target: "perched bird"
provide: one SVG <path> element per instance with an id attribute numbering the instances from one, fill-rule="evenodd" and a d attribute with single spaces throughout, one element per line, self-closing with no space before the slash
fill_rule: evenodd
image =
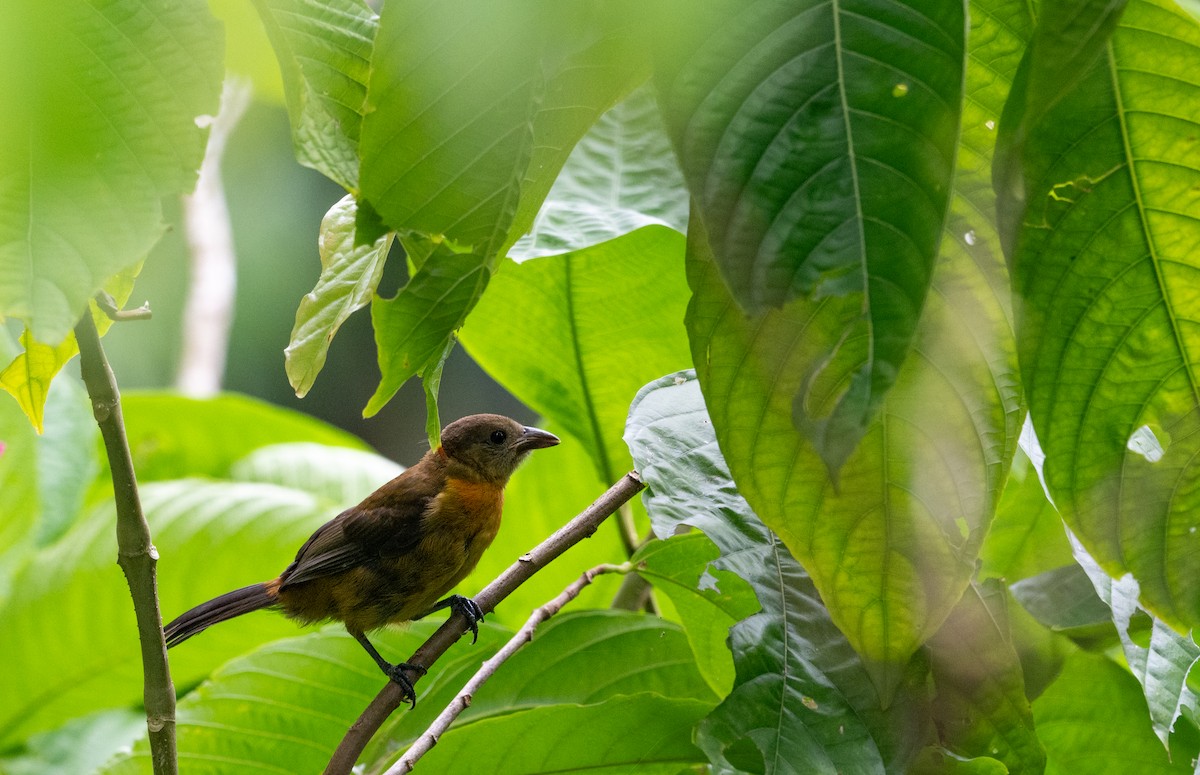
<path id="1" fill-rule="evenodd" d="M 318 528 L 299 550 L 293 562 L 275 579 L 229 592 L 188 610 L 165 627 L 167 647 L 174 647 L 212 625 L 258 609 L 274 608 L 303 623 L 340 620 L 390 679 L 404 688 L 405 697 L 415 705 L 415 692 L 403 669 L 425 672 L 423 665 L 388 663 L 364 633 L 394 623 L 409 621 L 447 607 L 464 614 L 476 638 L 482 612 L 472 599 L 457 595 L 438 600 L 471 572 L 496 535 L 501 519 L 504 485 L 530 451 L 559 444 L 555 435 L 495 414 L 479 414 L 459 419 L 443 429 L 440 446 L 359 503 Z"/>

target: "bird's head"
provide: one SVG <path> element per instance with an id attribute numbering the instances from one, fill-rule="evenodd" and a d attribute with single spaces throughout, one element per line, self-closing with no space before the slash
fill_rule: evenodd
<path id="1" fill-rule="evenodd" d="M 525 426 L 507 417 L 493 414 L 480 414 L 462 418 L 446 426 L 441 433 L 441 448 L 446 457 L 453 463 L 463 467 L 480 479 L 503 485 L 531 451 L 560 444 L 560 440 L 552 434 L 537 428 Z"/>

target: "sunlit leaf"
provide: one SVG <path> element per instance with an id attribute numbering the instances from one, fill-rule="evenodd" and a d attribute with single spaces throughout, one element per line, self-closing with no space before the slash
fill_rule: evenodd
<path id="1" fill-rule="evenodd" d="M 320 227 L 319 248 L 322 270 L 314 289 L 301 300 L 289 344 L 284 353 L 289 382 L 300 398 L 306 395 L 324 365 L 328 349 L 339 328 L 352 313 L 370 303 L 380 279 L 394 237 L 390 233 L 367 245 L 355 245 L 355 233 L 357 209 L 353 196 L 347 196 L 334 205 L 325 216 Z"/>
<path id="2" fill-rule="evenodd" d="M 493 376 L 541 414 L 548 417 L 583 443 L 595 461 L 602 479 L 613 482 L 632 465 L 621 437 L 629 404 L 639 388 L 648 381 L 689 365 L 688 349 L 681 323 L 687 299 L 681 263 L 683 236 L 664 226 L 648 226 L 613 240 L 565 255 L 533 259 L 517 264 L 506 261 L 487 294 L 463 329 L 462 340 L 469 353 Z"/>
<path id="3" fill-rule="evenodd" d="M 1184 756 L 1170 762 L 1167 753 L 1152 732 L 1145 704 L 1137 683 L 1127 672 L 1103 657 L 1077 653 L 1068 659 L 1061 675 L 1033 705 L 1034 720 L 1047 755 L 1046 775 L 1071 775 L 1086 772 L 1090 775 L 1127 775 L 1132 771 L 1147 775 L 1171 773 L 1192 773 L 1191 763 Z"/>
<path id="4" fill-rule="evenodd" d="M 38 342 L 59 343 L 67 336 L 92 296 L 110 276 L 141 261 L 164 230 L 161 199 L 191 190 L 204 151 L 206 131 L 196 125 L 199 114 L 216 114 L 223 71 L 219 26 L 202 0 L 120 0 L 105 3 L 82 0 L 50 5 L 32 0 L 16 0 L 0 6 L 0 26 L 7 42 L 0 50 L 0 111 L 5 115 L 0 140 L 0 316 L 22 319 Z"/>
<path id="5" fill-rule="evenodd" d="M 999 577 L 1010 583 L 1073 563 L 1073 559 L 1062 521 L 1057 511 L 1047 498 L 1039 477 L 1025 453 L 1018 449 L 995 516 L 980 553 L 979 578 Z"/>
<path id="6" fill-rule="evenodd" d="M 998 162 L 997 177 L 1023 183 L 1000 202 L 1012 227 L 1014 286 L 1021 299 L 1021 364 L 1033 422 L 1046 457 L 1044 476 L 1060 512 L 1093 557 L 1115 578 L 1133 572 L 1147 608 L 1182 630 L 1200 622 L 1200 574 L 1196 574 L 1198 463 L 1200 408 L 1196 320 L 1200 318 L 1200 297 L 1194 293 L 1200 249 L 1200 169 L 1195 151 L 1199 128 L 1200 26 L 1171 2 L 1131 1 L 1107 45 L 1102 34 L 1123 3 L 1079 3 L 1082 25 L 1101 38 L 1084 40 L 1097 52 L 1095 65 L 1077 77 L 1078 85 L 1049 105 L 1040 105 L 1034 84 L 1057 77 L 1063 53 L 1055 50 L 1027 56 L 1028 94 L 1013 93 L 1035 105 L 1026 111 L 1027 123 L 1006 127 L 1010 145 Z"/>
<path id="7" fill-rule="evenodd" d="M 574 251 L 617 238 L 644 226 L 660 224 L 685 233 L 688 213 L 688 195 L 650 90 L 644 87 L 600 117 L 571 153 L 529 230 L 507 254 L 517 260 Z"/>

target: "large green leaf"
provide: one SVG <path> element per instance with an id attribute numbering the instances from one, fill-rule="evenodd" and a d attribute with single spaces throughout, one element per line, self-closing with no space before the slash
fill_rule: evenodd
<path id="1" fill-rule="evenodd" d="M 1077 653 L 1068 659 L 1061 675 L 1033 705 L 1034 720 L 1047 754 L 1046 775 L 1073 775 L 1086 772 L 1090 775 L 1156 775 L 1170 773 L 1193 773 L 1187 756 L 1176 757 L 1174 762 L 1169 761 L 1167 753 L 1152 733 L 1145 704 L 1136 681 L 1127 672 L 1103 657 Z"/>
<path id="2" fill-rule="evenodd" d="M 1031 710 L 1026 696 L 1021 665 L 1011 639 L 1006 608 L 1007 594 L 1003 586 L 996 581 L 970 587 L 942 627 L 929 642 L 936 693 L 933 710 L 943 746 L 965 757 L 989 756 L 1004 763 L 1012 775 L 1041 773 L 1045 765 L 1045 754 L 1035 732 Z"/>
<path id="3" fill-rule="evenodd" d="M 389 233 L 366 245 L 355 245 L 357 206 L 352 196 L 348 195 L 333 206 L 322 220 L 319 239 L 319 251 L 322 269 L 314 289 L 301 300 L 288 346 L 285 350 L 285 366 L 290 383 L 300 398 L 307 394 L 324 365 L 329 346 L 339 328 L 351 314 L 371 302 L 377 288 L 394 235 Z"/>
<path id="4" fill-rule="evenodd" d="M 701 528 L 721 551 L 713 568 L 733 572 L 750 583 L 764 609 L 733 627 L 730 639 L 737 675 L 733 692 L 701 726 L 698 741 L 719 771 L 784 772 L 871 772 L 902 771 L 931 736 L 923 669 L 917 664 L 886 710 L 864 664 L 834 624 L 811 581 L 776 536 L 757 519 L 729 476 L 694 376 L 684 373 L 662 378 L 640 392 L 631 410 L 626 436 L 647 486 L 646 505 L 658 535 L 673 535 L 683 524 Z"/>
<path id="5" fill-rule="evenodd" d="M 387 458 L 358 449 L 307 442 L 293 442 L 260 447 L 237 462 L 230 469 L 229 478 L 238 481 L 251 481 L 273 484 L 310 493 L 336 504 L 351 505 L 360 501 L 382 485 L 400 474 L 403 468 Z"/>
<path id="6" fill-rule="evenodd" d="M 367 446 L 353 435 L 298 412 L 284 409 L 242 395 L 228 394 L 209 399 L 194 399 L 161 392 L 129 392 L 122 397 L 127 435 L 139 481 L 153 481 L 192 476 L 225 477 L 236 461 L 255 449 L 272 444 L 300 441 L 363 449 Z"/>
<path id="7" fill-rule="evenodd" d="M 184 772 L 205 766 L 209 772 L 319 772 L 350 725 L 385 680 L 360 647 L 347 633 L 331 626 L 311 635 L 275 642 L 226 664 L 179 705 L 179 749 Z M 603 702 L 618 695 L 650 692 L 697 705 L 697 717 L 715 701 L 690 658 L 687 642 L 676 625 L 627 613 L 598 611 L 559 617 L 540 628 L 536 639 L 502 667 L 437 746 L 457 746 L 469 738 L 501 747 L 506 733 L 487 731 L 488 721 L 522 711 L 571 708 Z M 465 638 L 431 669 L 419 686 L 417 708 L 395 713 L 364 753 L 363 761 L 378 766 L 395 758 L 397 749 L 410 743 L 432 721 L 474 671 L 505 642 L 511 633 L 485 624 L 475 645 Z M 438 625 L 431 622 L 414 625 L 405 633 L 387 629 L 372 636 L 385 655 L 406 658 Z M 149 755 L 144 739 L 135 748 L 133 755 L 107 772 L 140 772 Z M 632 717 L 620 722 L 631 735 L 641 722 Z M 654 706 L 649 694 L 637 704 Z M 440 772 L 467 772 L 471 769 L 436 769 Z"/>
<path id="8" fill-rule="evenodd" d="M 695 364 L 719 441 L 741 491 L 759 516 L 781 537 L 811 575 L 834 620 L 870 663 L 885 695 L 916 648 L 939 627 L 972 577 L 979 548 L 994 512 L 1016 443 L 1020 408 L 1013 341 L 1002 290 L 1006 276 L 995 232 L 986 216 L 994 202 L 987 182 L 990 130 L 999 116 L 1007 65 L 1022 45 L 1020 19 L 994 17 L 981 7 L 971 54 L 962 140 L 964 165 L 956 177 L 953 207 L 912 355 L 902 366 L 882 411 L 833 483 L 826 474 L 824 460 L 793 427 L 793 398 L 812 378 L 812 364 L 823 359 L 821 338 L 842 336 L 841 316 L 849 297 L 791 301 L 784 308 L 747 317 L 722 281 L 697 218 L 690 227 L 688 269 L 693 295 L 687 320 Z M 835 361 L 831 366 L 849 382 L 852 375 Z"/>
<path id="9" fill-rule="evenodd" d="M 272 44 L 282 72 L 296 155 L 300 163 L 318 170 L 351 192 L 358 188 L 358 145 L 377 18 L 363 0 L 255 0 L 255 4 Z"/>
<path id="10" fill-rule="evenodd" d="M 390 227 L 445 235 L 485 256 L 494 256 L 505 242 L 520 205 L 530 221 L 572 146 L 596 118 L 636 84 L 636 73 L 645 71 L 631 42 L 636 31 L 621 15 L 622 6 L 597 3 L 566 7 L 525 0 L 498 5 L 461 0 L 407 0 L 386 5 L 382 14 L 368 90 L 368 108 L 362 132 L 363 193 Z"/>
<path id="11" fill-rule="evenodd" d="M 133 705 L 141 699 L 141 671 L 136 630 L 128 589 L 117 564 L 112 503 L 96 509 L 57 543 L 35 555 L 13 580 L 12 594 L 0 608 L 6 631 L 21 635 L 0 640 L 0 657 L 7 667 L 0 675 L 0 694 L 6 698 L 0 720 L 0 743 L 8 745 L 92 710 Z M 163 614 L 168 619 L 188 607 L 240 585 L 271 578 L 285 567 L 304 538 L 330 515 L 311 495 L 270 485 L 184 481 L 144 485 L 140 492 L 159 552 L 158 585 Z M 225 659 L 269 637 L 294 631 L 294 625 L 278 616 L 261 613 L 217 629 L 171 653 L 173 680 L 181 687 L 195 681 Z"/>
<path id="12" fill-rule="evenodd" d="M 459 247 L 444 247 L 422 263 L 407 287 L 391 300 L 377 299 L 372 308 L 383 378 L 365 413 L 375 414 L 408 378 L 426 372 L 432 376 L 452 336 L 481 297 L 500 256 L 529 227 L 566 158 L 587 127 L 645 77 L 647 71 L 633 4 L 592 2 L 575 6 L 549 5 L 533 0 L 497 5 L 463 1 L 406 0 L 385 6 L 373 60 L 362 139 L 363 195 L 390 228 L 448 237 Z"/>
<path id="13" fill-rule="evenodd" d="M 642 88 L 603 115 L 573 149 L 528 232 L 517 241 L 508 255 L 516 260 L 570 252 L 615 239 L 646 225 L 661 224 L 685 233 L 688 214 L 688 196 L 650 88 Z"/>
<path id="14" fill-rule="evenodd" d="M 15 756 L 0 758 L 0 770 L 7 775 L 47 775 L 51 773 L 95 773 L 111 757 L 129 746 L 147 730 L 145 713 L 127 709 L 116 709 L 87 715 L 69 721 L 58 728 L 31 737 L 24 751 Z"/>
<path id="15" fill-rule="evenodd" d="M 77 0 L 54 6 L 32 0 L 13 0 L 0 6 L 0 27 L 7 43 L 0 49 L 0 112 L 5 116 L 0 137 L 0 316 L 23 319 L 39 342 L 60 343 L 79 319 L 88 300 L 112 275 L 141 261 L 164 230 L 161 199 L 191 190 L 204 151 L 206 131 L 196 125 L 199 114 L 216 114 L 222 73 L 220 31 L 203 0 L 118 0 L 112 3 Z"/>
<path id="16" fill-rule="evenodd" d="M 1014 180 L 1025 184 L 1002 201 L 1012 223 L 1014 286 L 1021 299 L 1020 355 L 1033 423 L 1046 456 L 1044 477 L 1065 521 L 1110 575 L 1134 574 L 1147 608 L 1181 629 L 1200 623 L 1200 581 L 1195 556 L 1200 404 L 1196 320 L 1200 319 L 1200 297 L 1194 293 L 1200 249 L 1200 169 L 1194 149 L 1200 126 L 1200 26 L 1171 2 L 1131 2 L 1109 42 L 1091 43 L 1099 59 L 1070 92 L 1023 124 L 1007 129 L 1014 145 L 998 162 L 997 181 Z M 1092 11 L 1096 28 L 1102 32 L 1108 7 Z M 1030 51 L 1028 82 L 1034 84 L 1039 64 Z M 1037 100 L 1031 85 L 1028 94 L 1014 93 L 1014 99 Z"/>
<path id="17" fill-rule="evenodd" d="M 621 437 L 630 400 L 645 382 L 689 365 L 688 349 L 682 325 L 686 295 L 680 258 L 684 240 L 678 232 L 663 226 L 647 226 L 617 239 L 561 256 L 532 259 L 519 264 L 506 262 L 492 282 L 492 288 L 462 331 L 462 340 L 474 360 L 521 399 L 579 440 L 593 457 L 602 480 L 613 482 L 632 465 Z"/>
<path id="18" fill-rule="evenodd" d="M 672 775 L 698 767 L 704 758 L 691 741 L 693 726 L 711 708 L 711 703 L 649 694 L 632 694 L 589 705 L 559 705 L 538 708 L 484 720 L 470 727 L 470 734 L 448 734 L 438 739 L 438 744 L 422 761 L 422 766 L 434 772 L 471 774 L 479 772 L 480 762 L 487 762 L 488 772 L 497 775 L 552 775 L 565 772 L 601 772 L 613 775 Z"/>
<path id="19" fill-rule="evenodd" d="M 966 47 L 966 3 L 941 0 L 853 0 L 839 3 L 729 0 L 717 3 L 677 5 L 690 32 L 657 49 L 658 81 L 664 113 L 717 268 L 737 304 L 754 315 L 798 298 L 826 304 L 824 324 L 805 331 L 804 380 L 794 389 L 795 422 L 836 472 L 868 430 L 917 337 L 917 328 L 947 217 L 963 96 Z"/>

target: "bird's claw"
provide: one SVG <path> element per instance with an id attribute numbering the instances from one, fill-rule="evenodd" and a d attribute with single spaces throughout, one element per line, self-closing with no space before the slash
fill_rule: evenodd
<path id="1" fill-rule="evenodd" d="M 452 612 L 460 613 L 468 622 L 468 626 L 473 636 L 472 643 L 476 644 L 478 636 L 478 623 L 484 621 L 484 614 L 481 608 L 473 599 L 460 595 L 452 595 L 447 599 Z"/>
<path id="2" fill-rule="evenodd" d="M 410 703 L 410 709 L 415 708 L 416 700 L 415 688 L 412 682 L 405 673 L 405 670 L 412 670 L 424 676 L 427 671 L 424 667 L 410 663 L 399 663 L 390 666 L 384 671 L 392 682 L 400 686 L 402 692 L 401 701 Z"/>

